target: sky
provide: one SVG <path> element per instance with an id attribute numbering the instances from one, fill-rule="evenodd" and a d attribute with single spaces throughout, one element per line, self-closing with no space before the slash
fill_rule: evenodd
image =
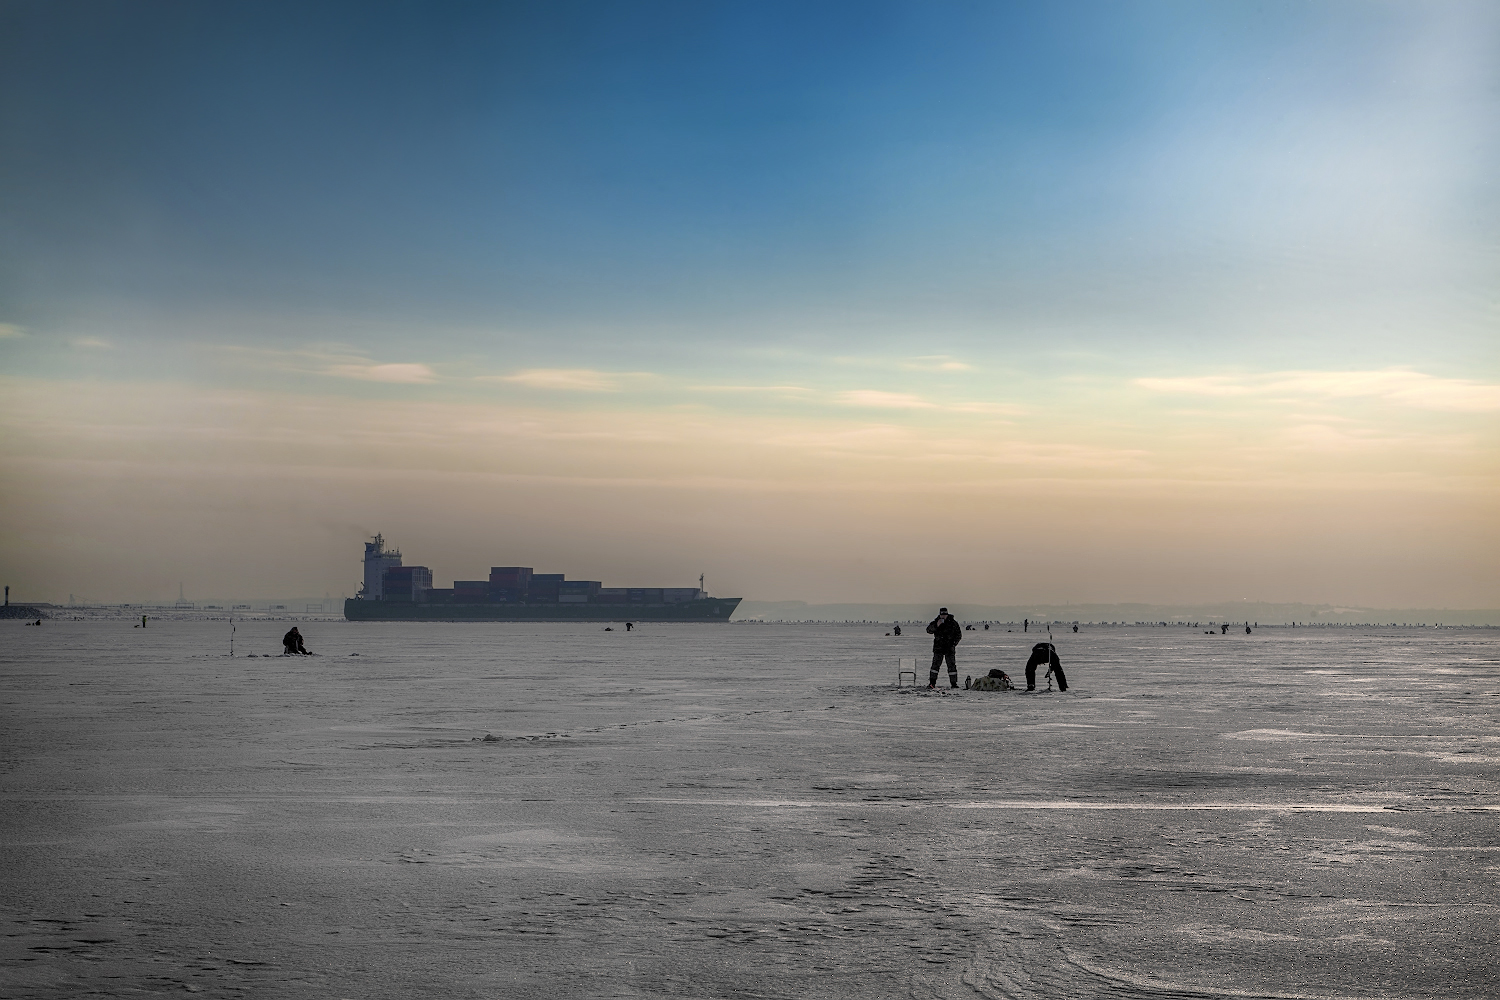
<path id="1" fill-rule="evenodd" d="M 617 586 L 707 586 L 715 595 L 767 600 L 946 603 L 1299 601 L 1378 607 L 1500 607 L 1500 7 L 1444 0 L 1414 2 L 542 3 L 0 2 L 0 518 L 0 574 L 18 599 L 46 601 L 355 593 L 364 538 L 378 531 L 445 585 L 515 564 Z"/>

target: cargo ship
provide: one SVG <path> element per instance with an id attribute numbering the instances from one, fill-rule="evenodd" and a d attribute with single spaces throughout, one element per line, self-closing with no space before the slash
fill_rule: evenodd
<path id="1" fill-rule="evenodd" d="M 455 581 L 452 588 L 434 588 L 431 570 L 425 566 L 403 566 L 400 550 L 387 549 L 382 534 L 365 543 L 363 583 L 356 597 L 345 601 L 344 616 L 349 621 L 590 621 L 727 622 L 743 598 L 708 598 L 701 575 L 697 588 L 604 587 L 599 581 L 567 580 L 564 574 L 538 574 L 530 567 L 492 567 L 487 580 Z"/>

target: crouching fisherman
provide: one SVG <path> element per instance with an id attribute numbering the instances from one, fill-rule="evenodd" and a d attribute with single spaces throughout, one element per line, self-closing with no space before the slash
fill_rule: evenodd
<path id="1" fill-rule="evenodd" d="M 1014 685 L 1006 673 L 998 668 L 992 668 L 987 675 L 974 680 L 969 677 L 965 678 L 965 689 L 984 691 L 1005 691 L 1014 689 Z"/>
<path id="2" fill-rule="evenodd" d="M 309 655 L 302 636 L 298 628 L 294 626 L 283 638 L 284 655 Z"/>
<path id="3" fill-rule="evenodd" d="M 1025 668 L 1027 684 L 1026 691 L 1035 691 L 1035 674 L 1038 666 L 1048 666 L 1048 672 L 1056 676 L 1059 690 L 1068 691 L 1067 682 L 1054 646 L 1051 642 L 1042 642 L 1035 645 Z"/>

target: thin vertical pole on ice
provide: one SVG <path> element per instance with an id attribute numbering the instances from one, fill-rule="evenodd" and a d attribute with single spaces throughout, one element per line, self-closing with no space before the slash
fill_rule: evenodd
<path id="1" fill-rule="evenodd" d="M 1055 645 L 1050 624 L 1048 626 L 1049 648 L 1048 668 L 1046 674 L 1047 690 L 1050 694 L 1053 690 L 1051 677 L 1053 672 L 1051 661 L 1053 655 L 1055 655 Z"/>

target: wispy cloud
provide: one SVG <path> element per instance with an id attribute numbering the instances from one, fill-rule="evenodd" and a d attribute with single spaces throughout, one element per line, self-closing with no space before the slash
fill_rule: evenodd
<path id="1" fill-rule="evenodd" d="M 857 354 L 853 355 L 838 355 L 818 359 L 829 363 L 855 368 L 897 371 L 953 372 L 974 370 L 975 366 L 952 356 L 944 354 L 898 357 L 876 354 Z"/>
<path id="2" fill-rule="evenodd" d="M 919 409 L 934 410 L 939 409 L 938 405 L 913 394 L 874 390 L 849 390 L 838 394 L 839 401 L 847 405 L 871 408 L 894 409 Z"/>
<path id="3" fill-rule="evenodd" d="M 101 338 L 94 337 L 73 338 L 70 342 L 75 348 L 90 349 L 113 349 L 113 344 Z"/>
<path id="4" fill-rule="evenodd" d="M 647 373 L 614 373 L 588 369 L 571 369 L 544 368 L 524 370 L 507 376 L 481 376 L 480 380 L 506 382 L 540 389 L 587 392 L 613 392 L 622 389 L 626 380 L 632 377 L 640 377 Z"/>
<path id="5" fill-rule="evenodd" d="M 943 372 L 968 371 L 973 370 L 974 366 L 947 355 L 928 355 L 909 358 L 902 362 L 901 367 L 912 370 Z"/>
<path id="6" fill-rule="evenodd" d="M 1343 422 L 1327 417 L 1288 424 L 1275 440 L 1291 452 L 1314 453 L 1319 452 L 1346 457 L 1361 455 L 1384 468 L 1410 467 L 1399 455 L 1420 456 L 1425 463 L 1459 461 L 1488 456 L 1484 444 L 1473 435 L 1466 433 L 1430 433 L 1399 428 L 1383 428 Z"/>
<path id="7" fill-rule="evenodd" d="M 342 344 L 319 344 L 299 349 L 260 348 L 231 345 L 219 348 L 239 363 L 302 374 L 398 384 L 431 384 L 439 381 L 440 377 L 428 364 L 413 362 L 385 363 L 377 362 L 354 349 Z"/>
<path id="8" fill-rule="evenodd" d="M 0 339 L 20 338 L 26 336 L 26 332 L 24 328 L 19 325 L 10 323 L 0 323 Z"/>
<path id="9" fill-rule="evenodd" d="M 813 391 L 804 387 L 787 385 L 771 386 L 731 385 L 701 385 L 690 387 L 692 391 L 738 393 L 808 393 Z"/>
<path id="10" fill-rule="evenodd" d="M 879 390 L 849 390 L 836 394 L 836 401 L 847 406 L 880 409 L 915 410 L 956 413 L 1007 415 L 1015 415 L 1023 412 L 1023 408 L 1011 405 L 976 402 L 938 403 L 914 394 Z"/>
<path id="11" fill-rule="evenodd" d="M 886 424 L 876 424 L 851 427 L 829 427 L 818 425 L 783 430 L 764 439 L 765 443 L 778 448 L 815 453 L 855 454 L 859 453 L 885 455 L 916 450 L 919 440 L 910 429 Z"/>
<path id="12" fill-rule="evenodd" d="M 1385 369 L 1360 371 L 1289 371 L 1257 375 L 1209 376 L 1166 378 L 1137 378 L 1134 383 L 1153 392 L 1215 397 L 1249 397 L 1264 398 L 1291 397 L 1337 399 L 1367 398 L 1424 409 L 1465 412 L 1484 412 L 1500 410 L 1500 385 L 1464 379 L 1446 378 L 1405 369 Z"/>
<path id="13" fill-rule="evenodd" d="M 976 402 L 967 402 L 943 406 L 942 408 L 950 412 L 997 415 L 1020 415 L 1026 412 L 1025 408 L 1017 405 Z"/>
<path id="14" fill-rule="evenodd" d="M 364 363 L 347 363 L 333 365 L 323 370 L 325 374 L 341 377 L 388 383 L 421 384 L 432 383 L 438 381 L 438 376 L 429 366 L 419 363 L 388 363 L 384 364 Z"/>

